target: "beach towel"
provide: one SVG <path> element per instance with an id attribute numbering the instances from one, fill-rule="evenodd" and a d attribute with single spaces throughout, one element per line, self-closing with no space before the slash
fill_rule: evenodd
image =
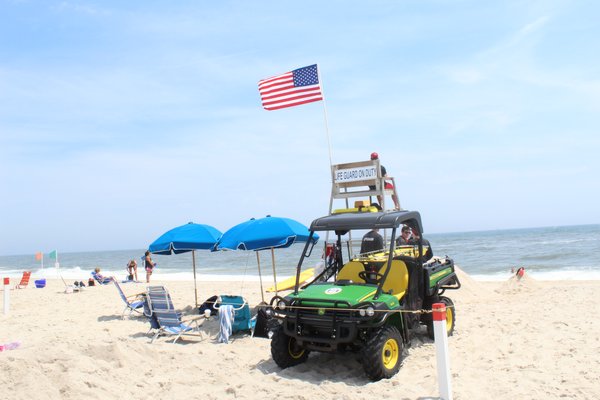
<path id="1" fill-rule="evenodd" d="M 222 305 L 219 308 L 219 313 L 220 329 L 219 334 L 217 340 L 221 343 L 229 343 L 229 338 L 232 333 L 232 326 L 234 318 L 234 309 L 232 305 Z"/>

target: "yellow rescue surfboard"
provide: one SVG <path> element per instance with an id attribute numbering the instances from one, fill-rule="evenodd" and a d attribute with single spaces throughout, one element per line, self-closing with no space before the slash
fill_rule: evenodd
<path id="1" fill-rule="evenodd" d="M 294 287 L 296 280 L 296 276 L 294 275 L 282 281 L 277 283 L 277 290 L 282 291 L 290 289 Z M 301 284 L 314 277 L 315 268 L 310 268 L 300 273 L 300 284 Z M 275 292 L 275 287 L 273 286 L 265 290 L 268 292 Z"/>

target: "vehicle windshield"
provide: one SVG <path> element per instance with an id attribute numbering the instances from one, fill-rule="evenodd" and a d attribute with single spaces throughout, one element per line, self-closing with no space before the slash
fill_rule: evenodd
<path id="1" fill-rule="evenodd" d="M 316 277 L 302 287 L 305 288 L 312 284 L 327 282 L 346 282 L 370 284 L 385 281 L 389 267 L 395 258 L 409 257 L 420 261 L 422 246 L 421 240 L 410 241 L 410 230 L 422 231 L 420 215 L 414 211 L 398 211 L 386 213 L 366 213 L 334 214 L 319 218 L 312 222 L 310 230 L 312 236 L 317 230 L 324 242 L 322 266 L 314 272 Z M 309 255 L 309 246 L 308 241 L 297 267 L 295 293 L 301 287 L 300 277 L 304 260 Z M 377 279 L 365 279 L 364 274 L 357 275 L 364 271 L 371 271 Z"/>

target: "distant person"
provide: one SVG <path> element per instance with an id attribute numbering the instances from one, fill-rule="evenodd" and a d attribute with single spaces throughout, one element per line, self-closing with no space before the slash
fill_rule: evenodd
<path id="1" fill-rule="evenodd" d="M 525 274 L 525 268 L 523 267 L 519 267 L 521 268 L 518 268 L 515 274 L 515 275 L 519 281 Z"/>
<path id="2" fill-rule="evenodd" d="M 401 236 L 397 238 L 396 243 L 397 246 L 402 246 L 411 245 L 410 241 L 411 235 L 411 228 L 408 226 L 404 225 L 401 230 Z"/>
<path id="3" fill-rule="evenodd" d="M 378 233 L 379 229 L 373 229 L 364 235 L 362 239 L 360 253 L 362 254 L 384 249 L 383 237 Z"/>
<path id="4" fill-rule="evenodd" d="M 129 280 L 133 280 L 138 281 L 137 268 L 137 263 L 135 259 L 131 259 L 127 265 L 128 277 Z"/>
<path id="5" fill-rule="evenodd" d="M 395 207 L 395 210 L 400 210 L 400 207 L 399 202 L 396 195 L 392 193 L 392 199 L 394 203 Z M 382 165 L 380 163 L 381 175 L 383 178 L 387 177 L 387 173 L 386 168 Z M 384 181 L 384 188 L 387 189 L 394 189 L 394 186 L 390 183 L 386 181 Z M 370 155 L 371 160 L 377 160 L 378 158 L 378 153 L 374 152 Z M 383 204 L 381 195 L 377 195 L 377 197 L 379 204 Z M 375 190 L 377 186 L 369 186 L 370 190 Z"/>
<path id="6" fill-rule="evenodd" d="M 409 244 L 418 245 L 419 238 L 420 239 L 423 247 L 427 247 L 427 249 L 424 254 L 424 261 L 426 261 L 430 260 L 433 256 L 433 252 L 430 243 L 427 239 L 421 237 L 419 231 L 416 229 L 412 229 L 412 237 L 409 241 Z"/>
<path id="7" fill-rule="evenodd" d="M 111 282 L 112 278 L 110 277 L 106 277 L 101 274 L 101 270 L 100 267 L 96 267 L 92 273 L 93 276 L 96 281 L 101 284 L 106 284 L 110 282 Z"/>
<path id="8" fill-rule="evenodd" d="M 148 283 L 150 282 L 150 278 L 153 272 L 154 267 L 158 264 L 152 261 L 149 251 L 146 251 L 144 260 L 146 273 L 146 282 Z"/>

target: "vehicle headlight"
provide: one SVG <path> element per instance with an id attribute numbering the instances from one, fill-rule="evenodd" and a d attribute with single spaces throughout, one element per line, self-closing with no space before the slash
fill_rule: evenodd
<path id="1" fill-rule="evenodd" d="M 277 304 L 277 308 L 282 311 L 285 310 L 286 306 L 287 306 L 285 302 L 286 301 L 280 300 Z"/>
<path id="2" fill-rule="evenodd" d="M 367 306 L 369 307 L 361 308 L 358 311 L 358 312 L 361 317 L 365 317 L 366 316 L 370 317 L 374 316 L 375 312 L 373 307 L 371 306 Z"/>

